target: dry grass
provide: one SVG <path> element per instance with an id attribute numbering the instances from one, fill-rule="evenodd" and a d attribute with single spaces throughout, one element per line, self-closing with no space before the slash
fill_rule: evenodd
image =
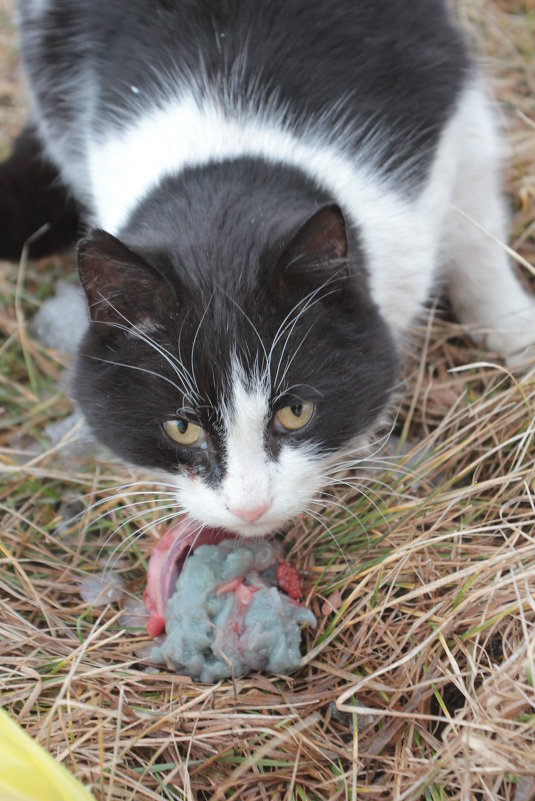
<path id="1" fill-rule="evenodd" d="M 92 789 L 98 801 L 148 801 L 156 799 L 427 799 L 528 801 L 535 796 L 535 464 L 535 377 L 517 380 L 487 354 L 478 353 L 455 324 L 434 319 L 419 335 L 421 345 L 406 365 L 406 387 L 398 424 L 402 437 L 413 443 L 419 479 L 408 468 L 408 455 L 390 464 L 379 462 L 363 498 L 350 490 L 341 493 L 356 519 L 334 505 L 323 510 L 330 523 L 330 533 L 313 520 L 302 520 L 288 535 L 288 544 L 307 573 L 309 600 L 320 621 L 303 668 L 291 678 L 255 676 L 214 686 L 199 686 L 179 676 L 151 671 L 142 657 L 144 637 L 120 628 L 117 605 L 92 611 L 79 599 L 78 579 L 101 559 L 114 558 L 133 596 L 140 593 L 150 544 L 156 535 L 157 497 L 111 487 L 135 480 L 128 471 L 96 460 L 68 462 L 59 452 L 39 454 L 47 422 L 65 417 L 70 405 L 56 385 L 65 361 L 32 341 L 25 324 L 59 276 L 73 269 L 70 259 L 28 264 L 24 276 L 14 265 L 0 265 L 0 515 L 0 700 L 22 725 Z M 511 241 L 525 259 L 535 262 L 535 13 L 533 0 L 458 0 L 459 11 L 494 77 L 495 92 L 502 102 L 512 149 L 507 178 L 514 209 Z M 0 48 L 5 57 L 0 86 L 3 145 L 23 117 L 9 17 L 11 0 L 1 2 Z M 71 525 L 65 524 L 70 502 L 86 511 Z M 146 524 L 148 530 L 135 547 L 128 540 Z"/>

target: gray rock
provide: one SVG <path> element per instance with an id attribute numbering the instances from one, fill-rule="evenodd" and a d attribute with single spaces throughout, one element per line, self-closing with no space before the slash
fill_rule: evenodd
<path id="1" fill-rule="evenodd" d="M 32 320 L 32 331 L 40 342 L 47 347 L 57 349 L 69 354 L 74 355 L 81 339 L 87 329 L 89 321 L 86 298 L 81 287 L 60 280 L 57 285 L 54 297 L 45 300 Z"/>

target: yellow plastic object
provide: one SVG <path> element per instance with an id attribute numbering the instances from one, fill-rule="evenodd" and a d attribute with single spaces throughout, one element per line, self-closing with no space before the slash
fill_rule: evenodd
<path id="1" fill-rule="evenodd" d="M 4 710 L 0 709 L 0 801 L 95 801 L 94 796 L 81 785 L 63 766 L 58 763 L 13 721 Z"/>

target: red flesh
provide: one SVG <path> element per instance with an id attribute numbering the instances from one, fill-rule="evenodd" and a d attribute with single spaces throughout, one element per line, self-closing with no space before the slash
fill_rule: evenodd
<path id="1" fill-rule="evenodd" d="M 150 637 L 155 637 L 164 632 L 165 626 L 165 619 L 164 615 L 169 597 L 174 593 L 176 580 L 189 551 L 205 544 L 217 544 L 226 538 L 233 538 L 232 533 L 214 529 L 204 529 L 199 535 L 199 528 L 198 524 L 187 523 L 183 518 L 165 534 L 152 549 L 148 564 L 147 583 L 143 596 L 143 601 L 148 612 L 147 631 Z"/>
<path id="2" fill-rule="evenodd" d="M 286 562 L 282 561 L 278 565 L 276 570 L 277 584 L 289 597 L 297 601 L 301 596 L 301 585 L 298 571 L 292 566 Z"/>
<path id="3" fill-rule="evenodd" d="M 165 631 L 165 611 L 169 597 L 174 593 L 177 578 L 184 562 L 191 551 L 204 544 L 217 544 L 223 540 L 236 537 L 232 533 L 217 529 L 205 529 L 199 534 L 197 524 L 189 523 L 182 519 L 165 534 L 152 549 L 148 566 L 147 583 L 143 596 L 143 601 L 149 614 L 146 626 L 149 637 L 156 637 Z M 238 603 L 233 622 L 235 633 L 239 634 L 242 627 L 243 617 L 258 587 L 244 584 L 243 577 L 238 577 L 217 587 L 217 594 L 234 592 Z M 276 568 L 277 585 L 293 600 L 297 602 L 301 595 L 301 589 L 298 571 L 289 564 L 281 560 Z"/>
<path id="4" fill-rule="evenodd" d="M 216 590 L 216 594 L 217 596 L 231 592 L 237 591 L 242 584 L 244 579 L 243 575 L 218 586 Z"/>
<path id="5" fill-rule="evenodd" d="M 254 593 L 261 588 L 251 585 L 246 585 L 242 583 L 244 579 L 241 579 L 239 585 L 234 589 L 236 604 L 232 616 L 229 621 L 232 630 L 239 639 L 245 631 L 245 624 L 244 620 L 245 614 L 252 600 Z"/>

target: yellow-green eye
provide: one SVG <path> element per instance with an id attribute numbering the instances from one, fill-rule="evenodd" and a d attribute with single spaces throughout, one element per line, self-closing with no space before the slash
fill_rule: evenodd
<path id="1" fill-rule="evenodd" d="M 301 429 L 308 423 L 312 416 L 314 409 L 314 404 L 311 402 L 303 402 L 284 407 L 277 411 L 275 415 L 275 423 L 281 428 L 287 431 L 293 431 Z"/>
<path id="2" fill-rule="evenodd" d="M 166 432 L 171 439 L 177 443 L 184 446 L 201 445 L 205 440 L 205 436 L 202 428 L 198 425 L 182 418 L 177 418 L 170 420 L 164 421 L 163 425 Z"/>

